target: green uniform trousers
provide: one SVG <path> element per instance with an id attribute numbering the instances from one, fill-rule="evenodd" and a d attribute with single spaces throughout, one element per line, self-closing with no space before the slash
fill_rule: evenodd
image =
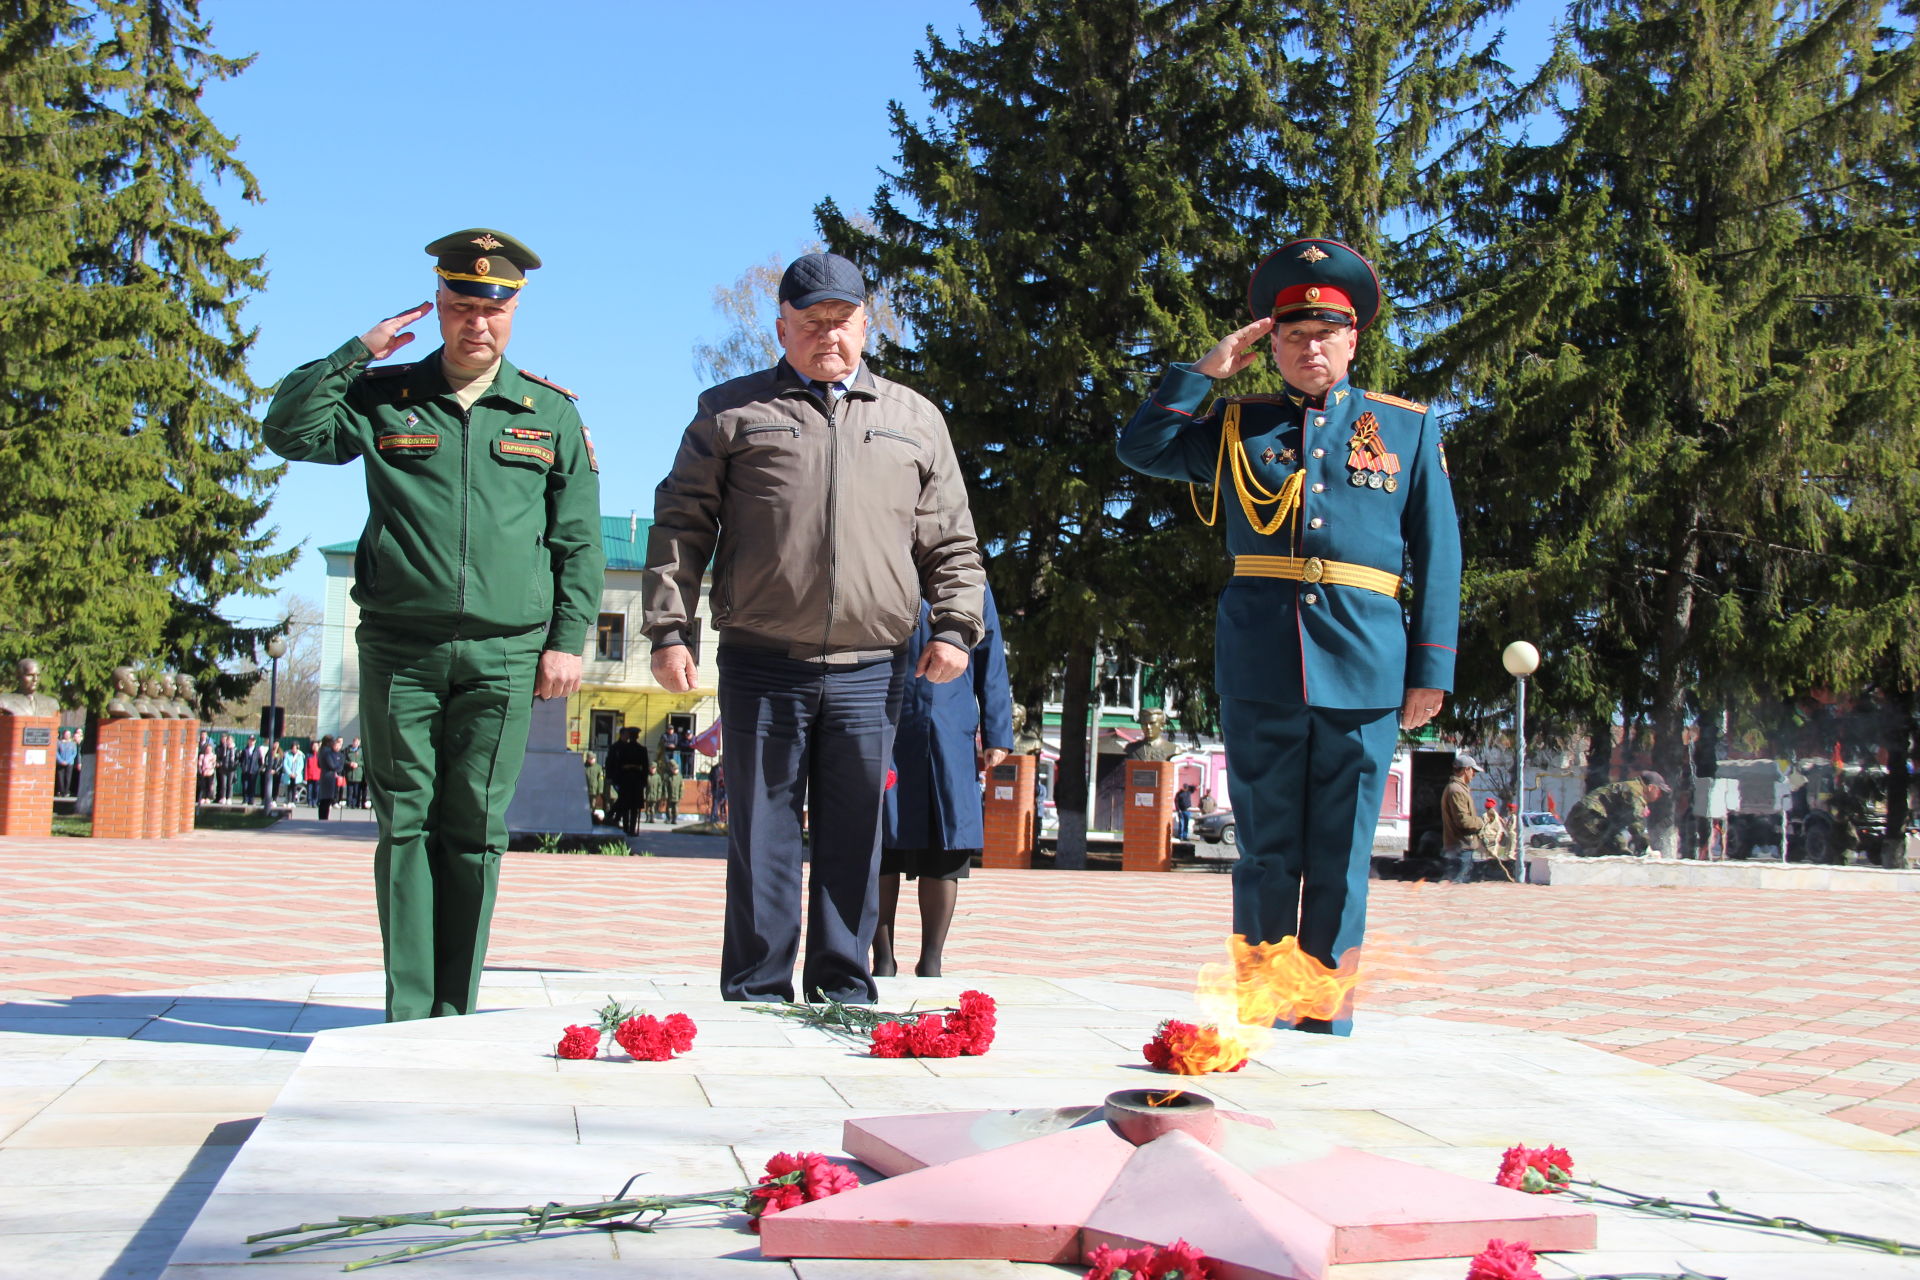
<path id="1" fill-rule="evenodd" d="M 539 655 L 548 629 L 484 638 L 437 637 L 430 628 L 383 619 L 363 621 L 357 631 L 361 679 L 360 710 L 368 776 L 380 834 L 375 860 L 376 895 L 383 942 L 388 1021 L 466 1014 L 475 1008 L 507 830 L 505 820 L 525 755 Z"/>

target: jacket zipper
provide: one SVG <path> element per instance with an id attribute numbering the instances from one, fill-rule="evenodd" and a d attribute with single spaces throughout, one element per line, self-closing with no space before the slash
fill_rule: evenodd
<path id="1" fill-rule="evenodd" d="M 911 436 L 903 433 L 880 428 L 872 428 L 865 431 L 864 442 L 870 443 L 877 437 L 898 440 L 908 443 L 917 449 L 920 447 L 920 442 Z"/>
<path id="2" fill-rule="evenodd" d="M 827 606 L 822 641 L 822 661 L 830 650 L 832 625 L 837 607 L 837 572 L 838 568 L 837 521 L 837 420 L 838 402 L 830 391 L 825 393 L 829 456 L 827 527 L 827 539 L 829 550 L 829 573 Z"/>
<path id="3" fill-rule="evenodd" d="M 460 412 L 462 431 L 461 518 L 460 527 L 460 564 L 456 605 L 454 639 L 459 639 L 465 614 L 464 605 L 467 582 L 469 543 L 469 499 L 471 459 L 471 411 L 463 406 Z"/>

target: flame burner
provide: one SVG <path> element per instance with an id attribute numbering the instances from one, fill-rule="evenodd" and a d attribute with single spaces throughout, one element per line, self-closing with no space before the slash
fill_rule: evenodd
<path id="1" fill-rule="evenodd" d="M 1205 1145 L 1212 1146 L 1218 1131 L 1219 1119 L 1213 1099 L 1191 1091 L 1132 1089 L 1109 1093 L 1104 1102 L 1103 1119 L 1113 1132 L 1137 1147 L 1171 1132 L 1183 1132 Z"/>

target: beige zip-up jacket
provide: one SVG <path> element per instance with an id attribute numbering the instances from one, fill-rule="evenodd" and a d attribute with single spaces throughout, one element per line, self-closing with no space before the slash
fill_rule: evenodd
<path id="1" fill-rule="evenodd" d="M 914 630 L 922 597 L 930 603 L 933 636 L 970 652 L 984 635 L 984 573 L 964 485 L 944 419 L 929 401 L 904 386 L 873 375 L 864 362 L 838 404 L 829 404 L 782 360 L 778 366 L 712 387 L 702 395 L 669 474 L 657 488 L 647 554 L 643 627 L 655 649 L 687 643 L 704 569 L 713 563 L 712 620 L 722 644 L 744 645 L 804 660 L 853 661 L 882 657 L 902 648 Z"/>

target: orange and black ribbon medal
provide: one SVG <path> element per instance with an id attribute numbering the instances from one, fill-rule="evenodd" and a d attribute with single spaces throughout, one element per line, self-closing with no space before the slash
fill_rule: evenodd
<path id="1" fill-rule="evenodd" d="M 1368 487 L 1393 492 L 1398 488 L 1397 474 L 1402 467 L 1397 455 L 1387 451 L 1380 437 L 1378 419 L 1369 411 L 1361 414 L 1355 425 L 1354 433 L 1349 443 L 1350 453 L 1348 462 L 1351 484 L 1356 487 Z"/>

